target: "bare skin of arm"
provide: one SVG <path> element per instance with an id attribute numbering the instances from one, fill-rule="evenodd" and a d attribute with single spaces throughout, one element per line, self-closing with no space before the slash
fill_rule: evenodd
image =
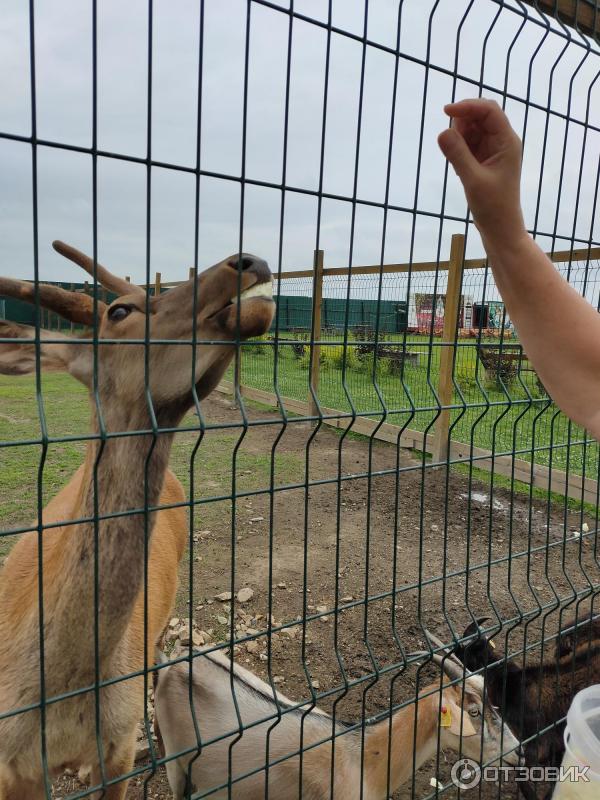
<path id="1" fill-rule="evenodd" d="M 565 281 L 551 262 L 526 231 L 520 203 L 521 142 L 501 108 L 493 100 L 475 99 L 446 105 L 445 110 L 452 120 L 452 126 L 438 136 L 439 147 L 454 168 L 463 185 L 467 199 L 487 253 L 496 283 L 518 332 L 523 347 L 544 385 L 558 406 L 574 421 L 588 429 L 596 439 L 600 439 L 600 314 Z"/>

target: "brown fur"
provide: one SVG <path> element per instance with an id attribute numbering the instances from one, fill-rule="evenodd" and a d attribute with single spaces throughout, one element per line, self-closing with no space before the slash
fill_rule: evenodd
<path id="1" fill-rule="evenodd" d="M 242 301 L 238 311 L 230 302 L 238 286 L 238 261 L 233 256 L 161 297 L 146 300 L 146 293 L 99 268 L 97 274 L 108 288 L 120 287 L 129 292 L 113 305 L 125 305 L 129 316 L 113 319 L 105 306 L 100 304 L 98 359 L 95 366 L 93 348 L 64 336 L 40 332 L 39 361 L 45 370 L 66 370 L 93 391 L 95 370 L 103 424 L 109 439 L 91 439 L 84 464 L 43 512 L 42 525 L 61 524 L 24 535 L 12 550 L 0 574 L 0 800 L 38 800 L 46 795 L 44 783 L 66 767 L 91 766 L 92 785 L 101 785 L 124 774 L 132 768 L 136 726 L 144 711 L 143 676 L 131 676 L 153 661 L 155 647 L 170 615 L 177 586 L 177 568 L 187 540 L 187 515 L 181 507 L 145 514 L 143 509 L 184 503 L 182 485 L 167 468 L 172 438 L 170 433 L 149 434 L 153 423 L 146 396 L 149 392 L 159 427 L 176 427 L 192 402 L 192 373 L 199 399 L 207 395 L 217 383 L 234 353 L 230 344 L 197 348 L 193 373 L 190 348 L 178 345 L 152 345 L 147 377 L 143 346 L 126 344 L 128 339 L 144 339 L 148 321 L 151 339 L 191 339 L 195 329 L 198 339 L 230 339 L 267 331 L 273 315 L 273 304 L 267 296 Z M 0 373 L 25 374 L 36 370 L 36 345 L 9 341 L 0 345 Z M 241 278 L 242 290 L 271 281 L 269 269 L 262 260 L 247 256 Z M 62 314 L 75 321 L 86 311 L 82 295 L 60 296 Z M 1 334 L 14 338 L 36 339 L 32 328 L 4 322 Z M 3 290 L 32 302 L 32 293 L 22 281 L 2 282 Z M 94 264 L 80 252 L 61 244 L 57 249 L 90 271 Z M 107 787 L 100 795 L 107 800 L 123 800 L 127 780 Z M 43 638 L 39 626 L 40 571 L 43 578 Z M 44 693 L 41 689 L 41 637 L 44 656 Z M 93 401 L 93 431 L 101 431 Z M 198 291 L 195 319 L 192 313 L 195 286 Z M 144 649 L 144 622 L 147 605 L 147 641 Z M 105 338 L 123 340 L 117 344 L 102 344 Z M 145 586 L 146 547 L 148 551 L 147 593 Z M 42 570 L 38 564 L 40 540 L 42 544 Z M 41 760 L 45 751 L 46 775 Z M 109 436 L 125 432 L 136 435 Z"/>
<path id="2" fill-rule="evenodd" d="M 47 528 L 43 534 L 43 563 L 45 630 L 45 670 L 47 699 L 94 684 L 93 524 Z M 99 561 L 101 573 L 99 584 L 100 607 L 99 642 L 101 661 L 100 677 L 105 680 L 144 669 L 144 588 L 140 588 L 143 557 L 143 519 L 139 514 L 99 524 Z M 0 714 L 39 701 L 39 654 L 37 533 L 28 533 L 15 545 L 0 575 L 0 640 L 4 643 L 0 653 Z M 156 512 L 149 546 L 147 663 L 152 663 L 155 646 L 168 621 L 177 588 L 177 568 L 187 540 L 187 515 L 181 507 Z M 96 742 L 94 694 L 90 692 L 46 707 L 47 755 L 51 776 L 67 766 L 92 765 L 95 776 L 99 778 Z M 108 779 L 128 772 L 133 762 L 135 727 L 144 712 L 143 678 L 137 677 L 100 690 L 103 748 Z M 15 776 L 32 783 L 41 772 L 39 731 L 41 714 L 36 710 L 0 720 L 2 766 L 0 770 L 0 798 L 11 796 L 6 784 L 15 782 Z M 86 462 L 44 511 L 44 524 L 86 516 L 96 447 L 90 447 Z M 150 498 L 150 504 L 173 505 L 186 500 L 180 482 L 167 470 L 160 495 Z M 133 495 L 119 494 L 116 507 L 101 509 L 106 514 L 144 506 L 140 491 Z M 123 471 L 111 469 L 110 455 L 106 464 L 109 480 L 129 486 Z M 127 786 L 119 783 L 107 790 L 106 798 L 123 798 Z M 132 478 L 143 487 L 141 469 L 144 455 L 140 447 L 140 457 Z M 104 470 L 98 469 L 98 479 L 102 486 Z"/>

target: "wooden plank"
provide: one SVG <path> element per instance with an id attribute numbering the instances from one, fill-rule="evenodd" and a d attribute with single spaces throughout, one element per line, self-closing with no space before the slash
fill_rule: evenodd
<path id="1" fill-rule="evenodd" d="M 332 276 L 363 275 L 372 275 L 409 272 L 415 273 L 420 272 L 431 272 L 448 270 L 450 261 L 437 261 L 376 265 L 355 266 L 350 270 L 346 268 L 323 268 L 324 277 Z M 555 263 L 575 262 L 600 259 L 600 247 L 594 248 L 578 248 L 545 253 Z M 297 278 L 307 278 L 313 276 L 313 270 L 300 270 L 298 271 L 283 271 L 280 276 L 274 275 L 276 280 L 279 276 L 282 280 Z M 479 258 L 475 259 L 464 259 L 463 269 L 481 269 L 486 267 L 488 263 L 486 258 Z"/>
<path id="2" fill-rule="evenodd" d="M 318 405 L 312 395 L 318 395 L 320 376 L 320 343 L 322 332 L 321 320 L 322 316 L 323 272 L 324 250 L 314 250 L 314 273 L 312 303 L 312 315 L 309 375 L 309 384 L 312 390 L 309 394 L 309 400 L 310 412 L 312 416 L 317 416 L 319 412 Z"/>
<path id="3" fill-rule="evenodd" d="M 384 274 L 406 272 L 425 272 L 436 271 L 436 269 L 444 270 L 448 268 L 448 262 L 442 262 L 432 261 L 408 264 L 369 265 L 363 266 L 355 266 L 350 270 L 344 267 L 323 268 L 323 276 L 330 276 L 365 275 Z M 313 276 L 313 270 L 301 270 L 296 272 L 290 271 L 286 271 L 274 276 L 277 279 L 305 278 Z"/>
<path id="4" fill-rule="evenodd" d="M 570 497 L 578 501 L 583 500 L 592 504 L 596 502 L 598 483 L 593 479 L 571 474 L 567 475 L 563 470 L 551 469 L 544 465 L 534 464 L 532 481 L 532 471 L 530 462 L 507 455 L 493 455 L 492 451 L 451 440 L 448 458 L 452 461 L 472 462 L 475 468 L 499 475 L 529 484 L 546 491 L 550 490 Z M 400 446 L 422 452 L 433 453 L 436 443 L 434 434 L 425 435 L 420 431 L 409 429 L 402 431 L 402 427 L 386 422 L 379 426 L 378 421 L 365 417 L 356 417 L 353 424 L 350 414 L 322 407 L 321 411 L 325 417 L 322 424 L 342 430 L 351 426 L 353 432 L 396 445 L 400 435 Z M 274 393 L 242 386 L 241 396 L 265 405 L 277 408 L 277 399 Z M 285 410 L 304 417 L 309 415 L 309 403 L 287 397 L 281 397 Z M 222 381 L 216 389 L 222 393 L 233 395 L 233 384 L 229 381 Z"/>
<path id="5" fill-rule="evenodd" d="M 508 455 L 497 456 L 492 460 L 490 451 L 452 441 L 450 451 L 451 458 L 468 460 L 472 457 L 475 459 L 473 463 L 474 467 L 488 471 L 493 470 L 495 474 L 514 479 L 547 491 L 549 489 L 560 494 L 566 494 L 573 499 L 581 500 L 583 488 L 583 497 L 586 502 L 595 503 L 597 495 L 597 481 L 577 475 L 554 469 L 550 470 L 547 466 L 533 463 L 533 482 L 531 463 L 527 461 Z"/>
<path id="6" fill-rule="evenodd" d="M 400 443 L 402 447 L 421 451 L 425 448 L 429 453 L 433 446 L 433 434 L 428 434 L 426 441 L 423 432 L 409 429 L 405 429 L 402 433 Z M 325 418 L 323 424 L 343 430 L 350 426 L 352 419 L 350 412 L 340 412 L 339 410 L 321 407 L 321 412 Z M 275 394 L 250 387 L 241 386 L 241 397 L 277 408 L 277 398 Z M 382 423 L 374 438 L 397 445 L 401 427 L 390 423 Z M 310 411 L 309 403 L 285 396 L 281 398 L 285 410 L 303 416 L 308 416 Z M 366 417 L 357 416 L 352 427 L 352 431 L 368 436 L 372 435 L 379 422 Z M 233 382 L 223 380 L 216 389 L 222 393 L 227 394 L 233 394 Z"/>
<path id="7" fill-rule="evenodd" d="M 557 17 L 568 26 L 576 28 L 586 34 L 597 38 L 600 33 L 600 10 L 597 3 L 592 0 L 523 0 L 526 4 L 546 13 L 550 17 Z"/>
<path id="8" fill-rule="evenodd" d="M 435 444 L 433 456 L 435 461 L 441 462 L 447 460 L 448 450 L 448 439 L 450 423 L 450 411 L 449 407 L 452 403 L 453 389 L 453 374 L 455 358 L 456 342 L 458 331 L 465 245 L 466 241 L 464 234 L 454 234 L 451 240 L 450 265 L 448 272 L 448 280 L 445 301 L 442 341 L 446 346 L 441 347 L 438 392 L 438 398 L 442 408 L 440 414 L 435 423 Z"/>
<path id="9" fill-rule="evenodd" d="M 277 407 L 277 399 L 274 394 L 244 386 L 241 386 L 241 393 L 243 397 L 257 401 L 266 403 Z M 301 416 L 308 416 L 309 408 L 307 401 L 302 401 L 287 397 L 282 397 L 282 401 L 285 409 Z"/>
<path id="10" fill-rule="evenodd" d="M 600 247 L 593 248 L 576 248 L 567 250 L 555 251 L 547 253 L 548 257 L 555 263 L 579 262 L 581 261 L 596 260 L 600 259 Z"/>
<path id="11" fill-rule="evenodd" d="M 353 267 L 350 271 L 346 268 L 323 268 L 323 276 L 346 276 L 351 272 L 352 276 L 359 275 L 372 275 L 409 272 L 434 272 L 438 270 L 443 271 L 449 268 L 449 261 L 431 261 L 427 262 L 403 263 L 382 265 L 366 265 Z M 577 262 L 591 260 L 600 260 L 600 247 L 592 248 L 577 248 L 547 253 L 548 257 L 555 263 Z M 314 269 L 304 269 L 306 270 L 286 271 L 274 275 L 274 279 L 314 278 Z M 482 269 L 487 265 L 487 261 L 484 257 L 476 259 L 464 259 L 463 269 Z M 172 288 L 187 281 L 171 281 L 161 283 L 163 288 Z M 193 277 L 194 270 L 190 267 L 189 278 Z"/>

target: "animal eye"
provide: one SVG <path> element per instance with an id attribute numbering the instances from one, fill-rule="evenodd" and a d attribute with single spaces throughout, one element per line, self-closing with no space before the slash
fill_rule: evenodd
<path id="1" fill-rule="evenodd" d="M 471 717 L 477 717 L 481 715 L 481 710 L 477 707 L 473 707 L 469 708 L 468 712 Z"/>
<path id="2" fill-rule="evenodd" d="M 122 320 L 126 318 L 130 314 L 132 310 L 132 306 L 122 305 L 117 305 L 110 308 L 108 314 L 108 318 L 113 322 L 117 322 Z"/>

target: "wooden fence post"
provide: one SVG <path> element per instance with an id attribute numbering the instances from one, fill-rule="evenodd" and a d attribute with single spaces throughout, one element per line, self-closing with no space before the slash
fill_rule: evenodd
<path id="1" fill-rule="evenodd" d="M 315 250 L 313 261 L 313 297 L 310 358 L 309 377 L 310 385 L 314 393 L 318 394 L 320 374 L 320 343 L 322 332 L 321 318 L 322 312 L 324 250 Z M 317 404 L 313 398 L 312 393 L 309 392 L 309 410 L 311 416 L 318 416 L 319 412 Z"/>
<path id="2" fill-rule="evenodd" d="M 155 291 L 154 293 L 155 297 L 159 296 L 161 292 L 161 273 L 156 271 L 155 276 Z"/>
<path id="3" fill-rule="evenodd" d="M 233 399 L 233 407 L 237 409 L 237 399 L 238 393 L 242 393 L 241 373 L 242 351 L 241 345 L 236 348 L 236 352 L 234 356 L 234 376 Z"/>
<path id="4" fill-rule="evenodd" d="M 444 314 L 444 319 L 440 363 L 438 391 L 439 400 L 442 407 L 451 405 L 453 394 L 453 372 L 456 350 L 456 342 L 459 320 L 461 292 L 465 247 L 465 236 L 461 234 L 456 234 L 452 236 Z M 448 438 L 451 414 L 449 408 L 443 408 L 435 424 L 435 436 L 432 456 L 435 463 L 448 460 Z"/>
<path id="5" fill-rule="evenodd" d="M 195 274 L 195 270 L 194 267 L 190 267 L 188 273 L 188 279 L 192 280 Z"/>

